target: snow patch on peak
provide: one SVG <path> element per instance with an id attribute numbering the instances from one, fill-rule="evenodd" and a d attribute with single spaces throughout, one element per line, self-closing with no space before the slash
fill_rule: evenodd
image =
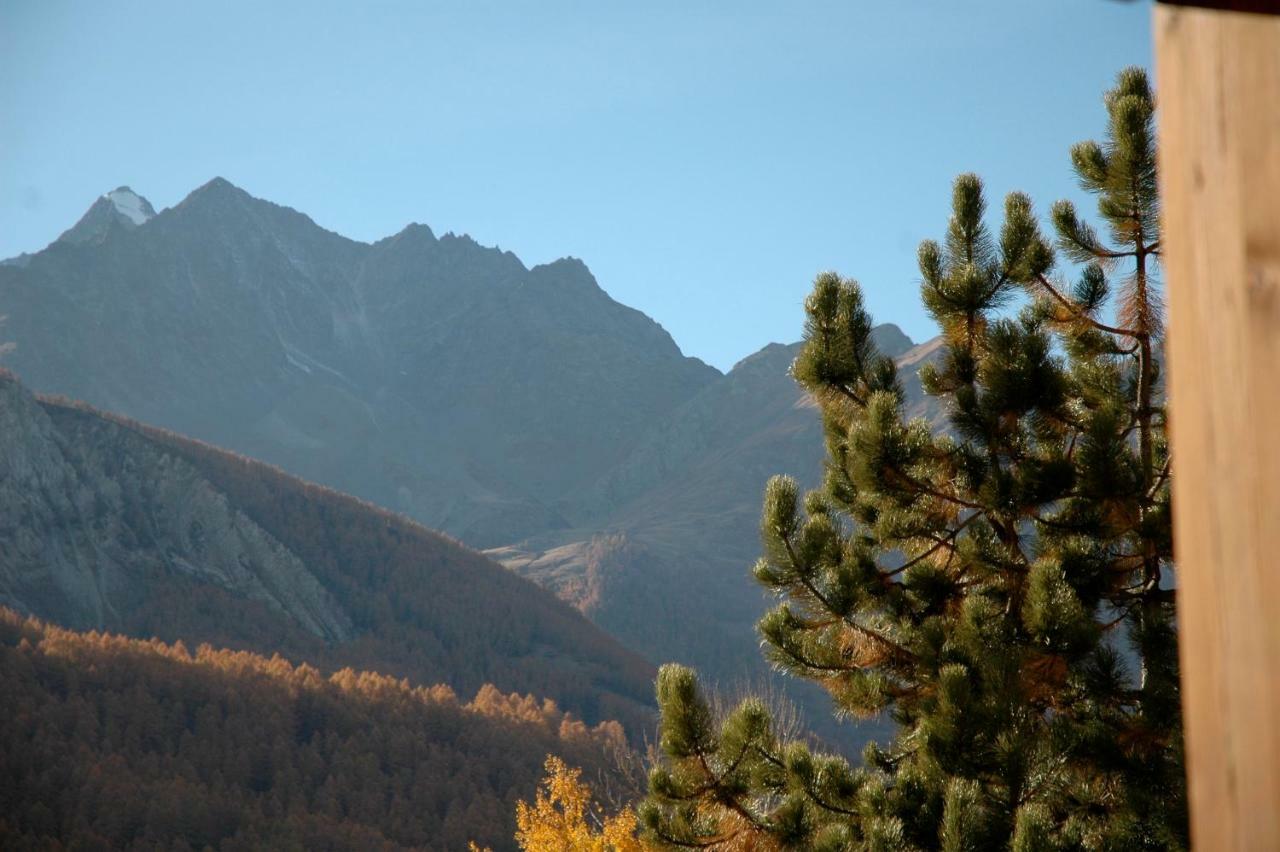
<path id="1" fill-rule="evenodd" d="M 141 225 L 153 217 L 155 212 L 150 203 L 144 198 L 138 195 L 125 185 L 107 193 L 104 197 L 111 202 L 117 212 L 129 219 L 135 225 Z"/>

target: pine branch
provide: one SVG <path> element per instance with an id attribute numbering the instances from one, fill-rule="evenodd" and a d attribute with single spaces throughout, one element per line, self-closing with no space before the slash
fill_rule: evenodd
<path id="1" fill-rule="evenodd" d="M 1060 293 L 1044 275 L 1040 274 L 1036 278 L 1037 282 L 1058 302 L 1082 320 L 1088 323 L 1098 330 L 1125 337 L 1137 339 L 1144 337 L 1144 333 L 1136 330 L 1127 329 L 1110 326 L 1099 321 L 1080 310 L 1076 305 Z"/>
<path id="2" fill-rule="evenodd" d="M 891 571 L 881 570 L 882 577 L 887 580 L 902 573 L 931 556 L 939 550 L 946 546 L 953 555 L 955 551 L 953 543 L 960 533 L 973 521 L 982 516 L 982 512 L 975 512 L 942 539 L 930 538 L 937 543 L 927 551 L 913 558 L 901 566 Z"/>
<path id="3" fill-rule="evenodd" d="M 975 510 L 981 510 L 985 508 L 981 504 L 973 503 L 962 498 L 939 491 L 914 478 L 893 465 L 888 465 L 886 469 L 906 482 L 910 487 L 915 489 L 919 492 L 962 507 Z"/>
<path id="4" fill-rule="evenodd" d="M 780 535 L 793 566 L 793 571 L 801 584 L 828 612 L 837 613 L 837 609 L 799 569 L 799 562 L 789 538 Z M 842 617 L 843 623 L 891 649 L 908 660 L 915 660 L 915 654 L 903 646 L 871 629 L 859 624 L 850 617 Z M 856 671 L 857 667 L 838 668 L 813 664 L 806 667 L 823 670 L 846 671 Z M 800 660 L 794 652 L 786 651 L 794 659 Z"/>

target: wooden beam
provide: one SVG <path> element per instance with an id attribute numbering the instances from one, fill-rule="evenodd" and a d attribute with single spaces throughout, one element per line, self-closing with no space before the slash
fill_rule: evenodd
<path id="1" fill-rule="evenodd" d="M 1161 2 L 1171 5 L 1190 6 L 1229 11 L 1249 12 L 1259 14 L 1280 14 L 1280 0 L 1161 0 Z"/>
<path id="2" fill-rule="evenodd" d="M 1182 685 L 1194 845 L 1201 850 L 1280 850 L 1280 18 L 1164 5 L 1154 10 L 1161 184 L 1164 205 L 1163 242 L 1169 306 L 1169 380 Z"/>

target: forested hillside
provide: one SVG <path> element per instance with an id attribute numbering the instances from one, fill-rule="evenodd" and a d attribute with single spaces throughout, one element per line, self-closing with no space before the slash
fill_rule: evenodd
<path id="1" fill-rule="evenodd" d="M 624 737 L 616 722 L 589 728 L 546 701 L 505 694 L 487 685 L 468 703 L 446 686 L 418 686 L 380 674 L 343 669 L 327 677 L 311 665 L 294 665 L 281 657 L 69 631 L 0 608 L 0 846 L 6 850 L 84 849 L 244 850 L 261 849 L 354 850 L 392 849 L 459 850 L 472 838 L 497 850 L 512 849 L 516 800 L 532 798 L 545 754 L 554 753 L 595 776 L 626 784 L 613 768 Z"/>
<path id="2" fill-rule="evenodd" d="M 553 596 L 465 547 L 401 517 L 244 457 L 70 403 L 36 400 L 11 377 L 0 377 L 0 517 L 0 602 L 77 629 L 103 628 L 127 634 L 281 654 L 331 671 L 346 666 L 378 671 L 420 683 L 444 683 L 467 695 L 489 682 L 503 689 L 550 698 L 591 722 L 616 718 L 638 737 L 650 723 L 653 668 Z"/>

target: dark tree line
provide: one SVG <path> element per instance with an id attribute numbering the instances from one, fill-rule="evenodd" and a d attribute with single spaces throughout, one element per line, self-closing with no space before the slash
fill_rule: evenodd
<path id="1" fill-rule="evenodd" d="M 547 702 L 482 687 L 472 701 L 464 702 L 447 686 L 417 687 L 394 677 L 345 669 L 327 677 L 314 667 L 248 653 L 141 640 L 64 630 L 0 609 L 0 844 L 4 850 L 211 849 L 465 849 L 471 839 L 499 850 L 513 848 L 515 802 L 532 798 L 546 754 L 558 754 L 593 777 L 614 773 L 616 751 L 626 744 L 617 722 L 590 728 Z"/>

